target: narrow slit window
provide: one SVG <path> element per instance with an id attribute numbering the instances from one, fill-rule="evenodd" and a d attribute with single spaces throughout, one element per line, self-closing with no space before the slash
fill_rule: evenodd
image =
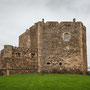
<path id="1" fill-rule="evenodd" d="M 66 33 L 64 35 L 64 40 L 67 41 L 69 40 L 69 35 L 70 34 Z"/>
<path id="2" fill-rule="evenodd" d="M 61 66 L 62 64 L 60 61 L 59 65 Z"/>
<path id="3" fill-rule="evenodd" d="M 35 54 L 36 53 L 31 53 L 31 57 L 34 58 Z"/>
<path id="4" fill-rule="evenodd" d="M 22 55 L 20 53 L 16 53 L 16 57 L 20 57 Z"/>
<path id="5" fill-rule="evenodd" d="M 47 65 L 50 65 L 50 62 L 48 62 Z"/>

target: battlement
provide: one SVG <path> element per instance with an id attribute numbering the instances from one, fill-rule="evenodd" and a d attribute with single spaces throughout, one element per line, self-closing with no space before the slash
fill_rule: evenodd
<path id="1" fill-rule="evenodd" d="M 36 23 L 28 29 L 30 30 L 34 29 L 39 26 L 38 25 L 38 24 L 42 24 L 43 27 L 44 25 L 51 26 L 64 26 L 64 25 L 68 26 L 73 25 L 78 26 L 79 25 L 84 26 L 82 22 L 78 21 L 80 22 L 76 21 L 75 17 L 73 20 L 74 21 L 64 21 L 60 22 L 54 21 L 49 21 L 45 22 L 43 18 L 42 21 L 40 21 Z M 36 30 L 37 30 L 37 29 L 36 28 Z"/>

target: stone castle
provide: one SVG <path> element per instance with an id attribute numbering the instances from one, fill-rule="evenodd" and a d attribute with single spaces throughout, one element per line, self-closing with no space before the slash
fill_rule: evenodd
<path id="1" fill-rule="evenodd" d="M 60 22 L 62 23 L 56 22 L 44 22 L 44 19 L 41 19 L 43 20 L 34 24 L 36 25 L 34 25 L 28 29 L 23 34 L 19 36 L 19 47 L 14 47 L 10 45 L 4 45 L 4 49 L 0 51 L 0 74 L 3 75 L 15 74 L 30 73 L 72 73 L 85 74 L 87 71 L 87 57 L 86 38 L 86 28 L 83 24 L 82 22 L 76 22 L 74 18 L 73 21 L 67 22 Z"/>

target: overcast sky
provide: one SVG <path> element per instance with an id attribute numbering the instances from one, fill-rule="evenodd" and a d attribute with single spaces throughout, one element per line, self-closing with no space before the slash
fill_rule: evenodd
<path id="1" fill-rule="evenodd" d="M 3 45 L 7 44 L 11 45 L 18 46 L 18 39 L 19 35 L 26 31 L 26 29 L 27 29 L 35 23 L 35 22 L 40 21 L 41 21 L 43 17 L 45 20 L 46 21 L 59 21 L 57 22 L 66 21 L 72 21 L 73 18 L 76 18 L 77 21 L 82 21 L 86 27 L 87 29 L 87 41 L 88 59 L 88 64 L 90 67 L 90 9 L 90 0 L 0 0 L 0 51 L 3 47 Z"/>

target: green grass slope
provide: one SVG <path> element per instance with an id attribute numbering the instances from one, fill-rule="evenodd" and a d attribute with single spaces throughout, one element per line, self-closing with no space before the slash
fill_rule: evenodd
<path id="1" fill-rule="evenodd" d="M 14 75 L 4 76 L 0 76 L 0 90 L 90 90 L 90 76 L 81 75 L 77 75 L 61 74 L 25 74 L 21 75 Z"/>

